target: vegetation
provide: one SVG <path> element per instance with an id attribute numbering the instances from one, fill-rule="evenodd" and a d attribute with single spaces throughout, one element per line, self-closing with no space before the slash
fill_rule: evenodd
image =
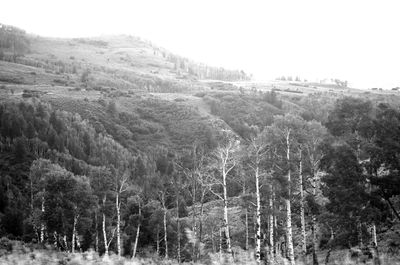
<path id="1" fill-rule="evenodd" d="M 30 54 L 12 63 L 0 62 L 5 70 L 0 108 L 0 264 L 170 264 L 179 263 L 208 264 L 354 264 L 365 262 L 372 264 L 398 264 L 400 216 L 400 109 L 388 98 L 340 95 L 334 100 L 330 94 L 301 92 L 288 88 L 264 90 L 237 88 L 232 85 L 201 84 L 194 79 L 182 84 L 180 78 L 154 73 L 148 75 L 124 69 L 131 58 L 122 53 L 117 56 L 123 67 L 116 69 L 94 61 L 79 65 L 80 53 L 68 53 L 66 59 L 52 58 L 46 63 Z M 113 41 L 77 39 L 71 40 L 69 46 L 78 45 L 99 52 L 106 48 L 113 49 Z M 180 58 L 179 69 L 195 66 Z M 234 73 L 224 72 L 218 77 L 226 79 L 237 77 Z M 153 46 L 144 46 L 153 48 L 152 57 L 163 51 Z M 129 39 L 132 43 L 145 45 L 137 39 Z M 25 82 L 15 82 L 19 74 Z"/>

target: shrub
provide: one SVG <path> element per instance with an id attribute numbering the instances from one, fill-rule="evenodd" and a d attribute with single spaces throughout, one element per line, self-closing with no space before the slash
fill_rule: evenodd
<path id="1" fill-rule="evenodd" d="M 196 92 L 198 93 L 194 94 L 194 96 L 202 98 L 207 94 L 204 92 Z"/>
<path id="2" fill-rule="evenodd" d="M 6 237 L 2 237 L 1 239 L 0 237 L 0 250 L 4 250 L 8 252 L 11 252 L 12 250 L 12 241 L 10 240 Z"/>

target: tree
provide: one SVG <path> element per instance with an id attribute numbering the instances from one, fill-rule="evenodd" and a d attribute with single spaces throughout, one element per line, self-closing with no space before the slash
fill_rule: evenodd
<path id="1" fill-rule="evenodd" d="M 24 159 L 28 152 L 27 147 L 28 143 L 27 138 L 23 136 L 24 137 L 19 137 L 14 140 L 15 142 L 14 146 L 15 148 L 15 155 L 17 159 L 21 161 Z"/>
<path id="2" fill-rule="evenodd" d="M 210 191 L 223 201 L 224 208 L 223 219 L 223 225 L 225 236 L 227 248 L 227 252 L 230 256 L 232 253 L 232 248 L 231 243 L 229 223 L 228 216 L 228 202 L 227 185 L 228 175 L 237 164 L 238 162 L 237 153 L 239 146 L 240 142 L 231 135 L 228 132 L 220 145 L 216 149 L 213 153 L 213 157 L 216 164 L 215 163 L 216 174 L 219 174 L 215 178 L 216 183 L 219 184 L 223 191 L 222 196 L 216 192 L 212 189 Z"/>
<path id="3" fill-rule="evenodd" d="M 320 181 L 319 177 L 321 174 L 321 160 L 323 156 L 323 151 L 321 148 L 323 142 L 327 136 L 327 130 L 318 122 L 309 120 L 304 128 L 304 137 L 300 147 L 302 147 L 300 161 L 300 170 L 299 168 L 301 199 L 301 215 L 302 223 L 303 245 L 303 256 L 306 252 L 305 217 L 305 199 L 304 192 L 305 186 L 304 184 L 306 179 L 303 179 L 303 170 L 302 166 L 303 161 L 309 169 L 309 179 L 311 183 L 312 192 L 311 195 L 312 205 L 316 206 L 320 197 L 319 186 Z M 312 227 L 313 264 L 316 265 L 318 264 L 317 254 L 316 253 L 318 244 L 317 241 L 317 221 L 316 217 L 318 213 L 315 207 L 311 207 L 312 221 L 311 227 Z"/>
<path id="4" fill-rule="evenodd" d="M 250 169 L 254 176 L 256 199 L 256 214 L 255 212 L 256 220 L 256 224 L 255 228 L 256 232 L 255 238 L 256 246 L 256 260 L 259 264 L 261 260 L 261 190 L 263 181 L 262 179 L 265 175 L 265 170 L 263 170 L 263 165 L 265 165 L 266 153 L 270 151 L 268 144 L 265 138 L 266 134 L 265 133 L 261 133 L 250 141 L 249 145 L 246 151 L 248 157 L 246 159 L 246 164 Z M 270 247 L 270 258 L 272 258 L 272 254 L 273 244 Z"/>
<path id="5" fill-rule="evenodd" d="M 60 166 L 52 164 L 51 161 L 43 159 L 38 159 L 33 162 L 30 168 L 30 176 L 31 210 L 31 218 L 35 230 L 38 235 L 39 242 L 44 242 L 45 238 L 45 231 L 46 229 L 44 216 L 46 212 L 45 203 L 45 191 L 46 179 L 49 172 L 53 172 L 62 171 L 62 168 Z M 38 231 L 37 231 L 40 227 L 40 235 Z M 36 205 L 39 204 L 39 206 Z"/>
<path id="6" fill-rule="evenodd" d="M 369 145 L 368 152 L 370 159 L 366 165 L 371 183 L 374 186 L 373 193 L 379 196 L 385 200 L 389 207 L 393 212 L 396 218 L 400 221 L 400 217 L 399 210 L 395 208 L 391 200 L 396 196 L 400 195 L 398 188 L 400 181 L 399 173 L 400 167 L 400 163 L 398 158 L 400 155 L 400 149 L 399 145 L 400 141 L 399 135 L 400 131 L 400 112 L 384 104 L 379 104 L 376 117 L 374 121 L 374 137 L 373 146 Z"/>
<path id="7" fill-rule="evenodd" d="M 52 211 L 46 211 L 45 216 L 48 231 L 50 234 L 54 234 L 54 238 L 60 237 L 63 243 L 62 247 L 67 250 L 71 249 L 72 252 L 75 252 L 75 247 L 76 243 L 80 248 L 80 241 L 78 238 L 78 228 L 81 219 L 88 223 L 91 211 L 94 204 L 94 200 L 89 183 L 86 177 L 78 176 L 74 176 L 72 173 L 65 170 L 58 171 L 52 171 L 48 173 L 45 186 L 46 194 L 45 193 L 46 208 Z M 71 235 L 70 239 L 71 241 L 70 248 L 67 242 L 68 234 Z M 86 223 L 82 225 L 88 229 L 91 225 Z"/>
<path id="8" fill-rule="evenodd" d="M 324 195 L 330 200 L 326 206 L 330 212 L 335 214 L 340 221 L 341 226 L 347 231 L 357 235 L 357 241 L 352 238 L 351 242 L 362 245 L 361 223 L 367 215 L 369 210 L 368 205 L 369 197 L 365 190 L 366 180 L 363 174 L 362 169 L 352 149 L 347 145 L 339 145 L 331 147 L 325 147 L 325 155 L 321 162 L 322 168 L 326 171 L 327 175 L 322 178 L 326 186 L 323 190 Z"/>
<path id="9" fill-rule="evenodd" d="M 357 98 L 347 97 L 337 101 L 335 107 L 329 116 L 327 127 L 332 134 L 339 137 L 346 142 L 353 152 L 357 159 L 357 161 L 363 172 L 369 171 L 372 167 L 371 158 L 374 157 L 377 152 L 376 144 L 374 143 L 375 139 L 379 139 L 374 134 L 376 121 L 374 121 L 375 117 L 375 111 L 371 102 Z M 371 222 L 376 232 L 374 220 L 371 219 L 364 216 L 363 220 L 358 221 L 358 235 L 360 247 L 363 244 L 361 231 L 364 221 Z M 373 187 L 368 188 L 366 187 L 371 185 L 371 177 L 364 174 L 362 174 L 366 183 L 365 192 L 372 193 L 368 191 Z M 367 205 L 371 206 L 371 202 L 375 200 L 371 196 Z"/>
<path id="10" fill-rule="evenodd" d="M 80 77 L 82 83 L 83 83 L 86 88 L 87 86 L 89 81 L 90 71 L 91 70 L 87 69 L 86 70 L 85 69 L 81 75 L 81 79 Z"/>
<path id="11" fill-rule="evenodd" d="M 136 195 L 131 197 L 128 199 L 128 204 L 138 205 L 137 206 L 138 209 L 137 218 L 138 219 L 137 224 L 136 233 L 134 242 L 132 254 L 132 258 L 134 258 L 136 255 L 139 239 L 141 226 L 142 224 L 142 216 L 143 200 L 140 195 Z"/>
<path id="12" fill-rule="evenodd" d="M 291 178 L 294 159 L 299 149 L 299 140 L 302 135 L 304 125 L 304 121 L 300 117 L 289 114 L 282 116 L 275 116 L 273 124 L 267 127 L 266 130 L 269 138 L 275 150 L 275 155 L 274 157 L 277 161 L 274 166 L 282 175 L 286 175 L 285 183 L 286 183 L 284 198 L 286 209 L 286 231 L 288 255 L 290 263 L 293 265 L 295 264 L 293 243 L 291 199 L 292 187 Z"/>
<path id="13" fill-rule="evenodd" d="M 113 184 L 111 173 L 109 169 L 105 167 L 100 167 L 98 168 L 92 168 L 90 175 L 90 183 L 92 187 L 97 198 L 97 208 L 95 212 L 95 228 L 96 232 L 95 239 L 95 248 L 99 251 L 98 216 L 101 215 L 101 230 L 103 235 L 103 239 L 105 255 L 108 256 L 109 252 L 109 247 L 115 235 L 116 228 L 107 226 L 107 215 L 110 215 L 110 207 L 109 202 L 106 198 L 110 198 L 113 194 L 110 188 Z M 108 234 L 107 228 L 111 228 L 111 235 L 109 238 Z"/>

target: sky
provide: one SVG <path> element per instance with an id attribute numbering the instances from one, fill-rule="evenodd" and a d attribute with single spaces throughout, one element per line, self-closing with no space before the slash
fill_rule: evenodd
<path id="1" fill-rule="evenodd" d="M 141 37 L 180 55 L 214 66 L 220 66 L 231 69 L 240 69 L 253 74 L 255 80 L 269 80 L 281 76 L 297 76 L 311 80 L 326 78 L 337 78 L 349 81 L 350 86 L 361 88 L 379 87 L 388 88 L 400 86 L 400 28 L 400 1 L 338 0 L 333 1 L 323 0 L 259 0 L 196 0 L 115 0 L 109 1 L 93 0 L 1 0 L 0 9 L 0 23 L 17 26 L 31 33 L 52 37 L 86 37 L 103 35 L 126 34 Z"/>

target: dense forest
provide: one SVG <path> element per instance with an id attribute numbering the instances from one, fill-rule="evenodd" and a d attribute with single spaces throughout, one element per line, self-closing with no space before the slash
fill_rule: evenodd
<path id="1" fill-rule="evenodd" d="M 318 121 L 303 113 L 297 114 L 278 112 L 269 118 L 252 113 L 258 120 L 247 116 L 250 111 L 227 112 L 223 104 L 213 105 L 212 110 L 233 125 L 234 130 L 212 130 L 201 140 L 177 149 L 152 144 L 149 138 L 148 149 L 138 150 L 122 145 L 108 132 L 94 127 L 92 123 L 76 113 L 61 111 L 38 99 L 3 102 L 0 107 L 1 158 L 0 180 L 0 233 L 9 239 L 48 244 L 61 251 L 75 252 L 93 249 L 101 255 L 107 255 L 112 252 L 122 256 L 144 256 L 150 253 L 180 261 L 202 261 L 211 253 L 227 253 L 227 258 L 245 251 L 253 251 L 256 259 L 274 264 L 283 258 L 293 264 L 313 255 L 313 264 L 318 264 L 317 254 L 324 250 L 326 261 L 333 249 L 351 248 L 353 252 L 369 253 L 376 259 L 378 251 L 397 256 L 399 247 L 399 199 L 400 111 L 384 103 L 376 104 L 359 98 L 345 97 L 337 100 L 325 121 Z M 265 99 L 281 107 L 276 95 L 266 94 Z M 114 108 L 107 107 L 115 116 L 124 115 Z M 235 96 L 234 100 L 246 101 L 246 96 Z M 244 128 L 234 125 L 248 121 Z M 226 113 L 237 117 L 231 122 Z"/>

